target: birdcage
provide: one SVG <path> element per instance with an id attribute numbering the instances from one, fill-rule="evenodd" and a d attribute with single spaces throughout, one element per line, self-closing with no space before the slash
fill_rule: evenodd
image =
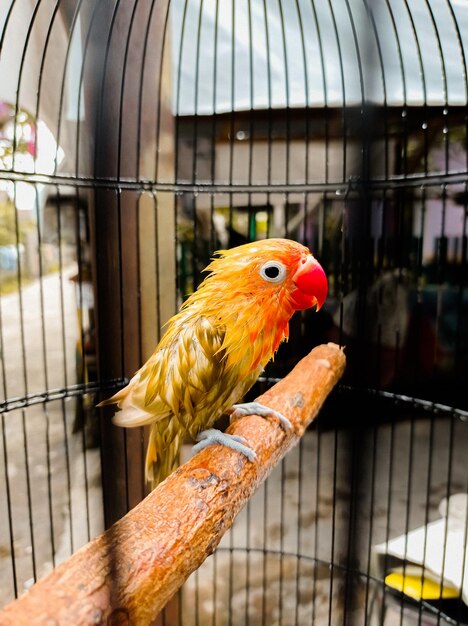
<path id="1" fill-rule="evenodd" d="M 143 469 L 147 434 L 143 428 L 120 429 L 95 404 L 123 386 L 154 350 L 163 326 L 198 284 L 214 251 L 269 237 L 286 237 L 306 244 L 327 270 L 330 294 L 321 310 L 298 313 L 291 320 L 290 336 L 249 393 L 254 397 L 280 380 L 314 347 L 332 342 L 345 347 L 346 370 L 312 425 L 246 504 L 214 553 L 188 579 L 154 623 L 170 625 L 442 625 L 468 624 L 467 518 L 468 508 L 466 371 L 468 363 L 467 222 L 468 145 L 467 106 L 468 5 L 462 0 L 231 0 L 4 0 L 0 5 L 0 276 L 1 427 L 0 588 L 2 605 L 15 606 L 15 599 L 133 508 L 148 492 Z M 181 462 L 191 456 L 191 442 L 186 443 Z"/>

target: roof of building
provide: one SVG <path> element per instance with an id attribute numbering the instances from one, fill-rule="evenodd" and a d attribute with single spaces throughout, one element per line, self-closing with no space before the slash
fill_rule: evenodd
<path id="1" fill-rule="evenodd" d="M 208 115 L 238 110 L 359 105 L 365 102 L 394 106 L 463 105 L 467 103 L 468 1 L 462 0 L 171 0 L 171 27 L 173 66 L 174 113 L 181 115 Z"/>

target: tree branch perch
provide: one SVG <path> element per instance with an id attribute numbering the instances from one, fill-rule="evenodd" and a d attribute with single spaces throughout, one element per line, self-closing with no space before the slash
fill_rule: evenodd
<path id="1" fill-rule="evenodd" d="M 282 380 L 256 400 L 278 411 L 291 421 L 294 432 L 286 433 L 276 421 L 255 416 L 245 417 L 229 426 L 228 432 L 244 437 L 257 454 L 257 461 L 250 462 L 240 454 L 222 446 L 212 446 L 200 452 L 179 468 L 133 509 L 107 531 L 88 543 L 17 599 L 0 610 L 0 625 L 5 626 L 19 626 L 37 624 L 52 626 L 104 624 L 128 624 L 149 625 L 187 578 L 215 550 L 224 534 L 231 526 L 235 517 L 256 489 L 293 445 L 297 443 L 344 372 L 345 358 L 343 350 L 334 343 L 317 346 Z"/>

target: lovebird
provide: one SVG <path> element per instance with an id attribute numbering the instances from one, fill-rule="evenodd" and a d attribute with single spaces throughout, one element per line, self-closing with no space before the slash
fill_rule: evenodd
<path id="1" fill-rule="evenodd" d="M 187 436 L 196 442 L 195 451 L 216 443 L 232 448 L 253 461 L 256 454 L 243 439 L 213 428 L 214 423 L 224 414 L 234 419 L 249 414 L 278 418 L 285 429 L 290 427 L 289 420 L 280 414 L 255 402 L 237 404 L 253 385 L 282 342 L 288 339 L 289 321 L 294 312 L 316 306 L 318 311 L 324 303 L 328 290 L 327 277 L 321 265 L 304 245 L 288 239 L 270 238 L 215 252 L 210 264 L 204 270 L 208 274 L 195 292 L 190 295 L 177 313 L 167 322 L 165 332 L 150 358 L 135 374 L 127 385 L 97 406 L 116 404 L 118 409 L 113 418 L 114 424 L 124 427 L 150 426 L 149 439 L 146 455 L 146 478 L 152 489 L 177 467 L 180 446 Z"/>

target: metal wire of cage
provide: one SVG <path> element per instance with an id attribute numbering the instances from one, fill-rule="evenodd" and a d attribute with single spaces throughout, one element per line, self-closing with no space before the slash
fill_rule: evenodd
<path id="1" fill-rule="evenodd" d="M 156 623 L 229 625 L 468 624 L 467 518 L 468 506 L 466 373 L 468 361 L 467 231 L 468 177 L 468 5 L 460 0 L 231 0 L 6 0 L 0 4 L 0 342 L 1 363 L 0 512 L 0 601 L 7 603 L 140 501 L 146 493 L 143 470 L 145 431 L 122 431 L 94 408 L 97 401 L 125 383 L 152 352 L 162 326 L 198 283 L 213 250 L 264 237 L 284 236 L 306 243 L 326 268 L 331 288 L 327 303 L 318 314 L 305 312 L 293 318 L 290 337 L 252 392 L 253 396 L 282 376 L 315 345 L 332 340 L 346 346 L 347 371 L 316 422 L 241 513 L 217 550 L 192 577 Z"/>

